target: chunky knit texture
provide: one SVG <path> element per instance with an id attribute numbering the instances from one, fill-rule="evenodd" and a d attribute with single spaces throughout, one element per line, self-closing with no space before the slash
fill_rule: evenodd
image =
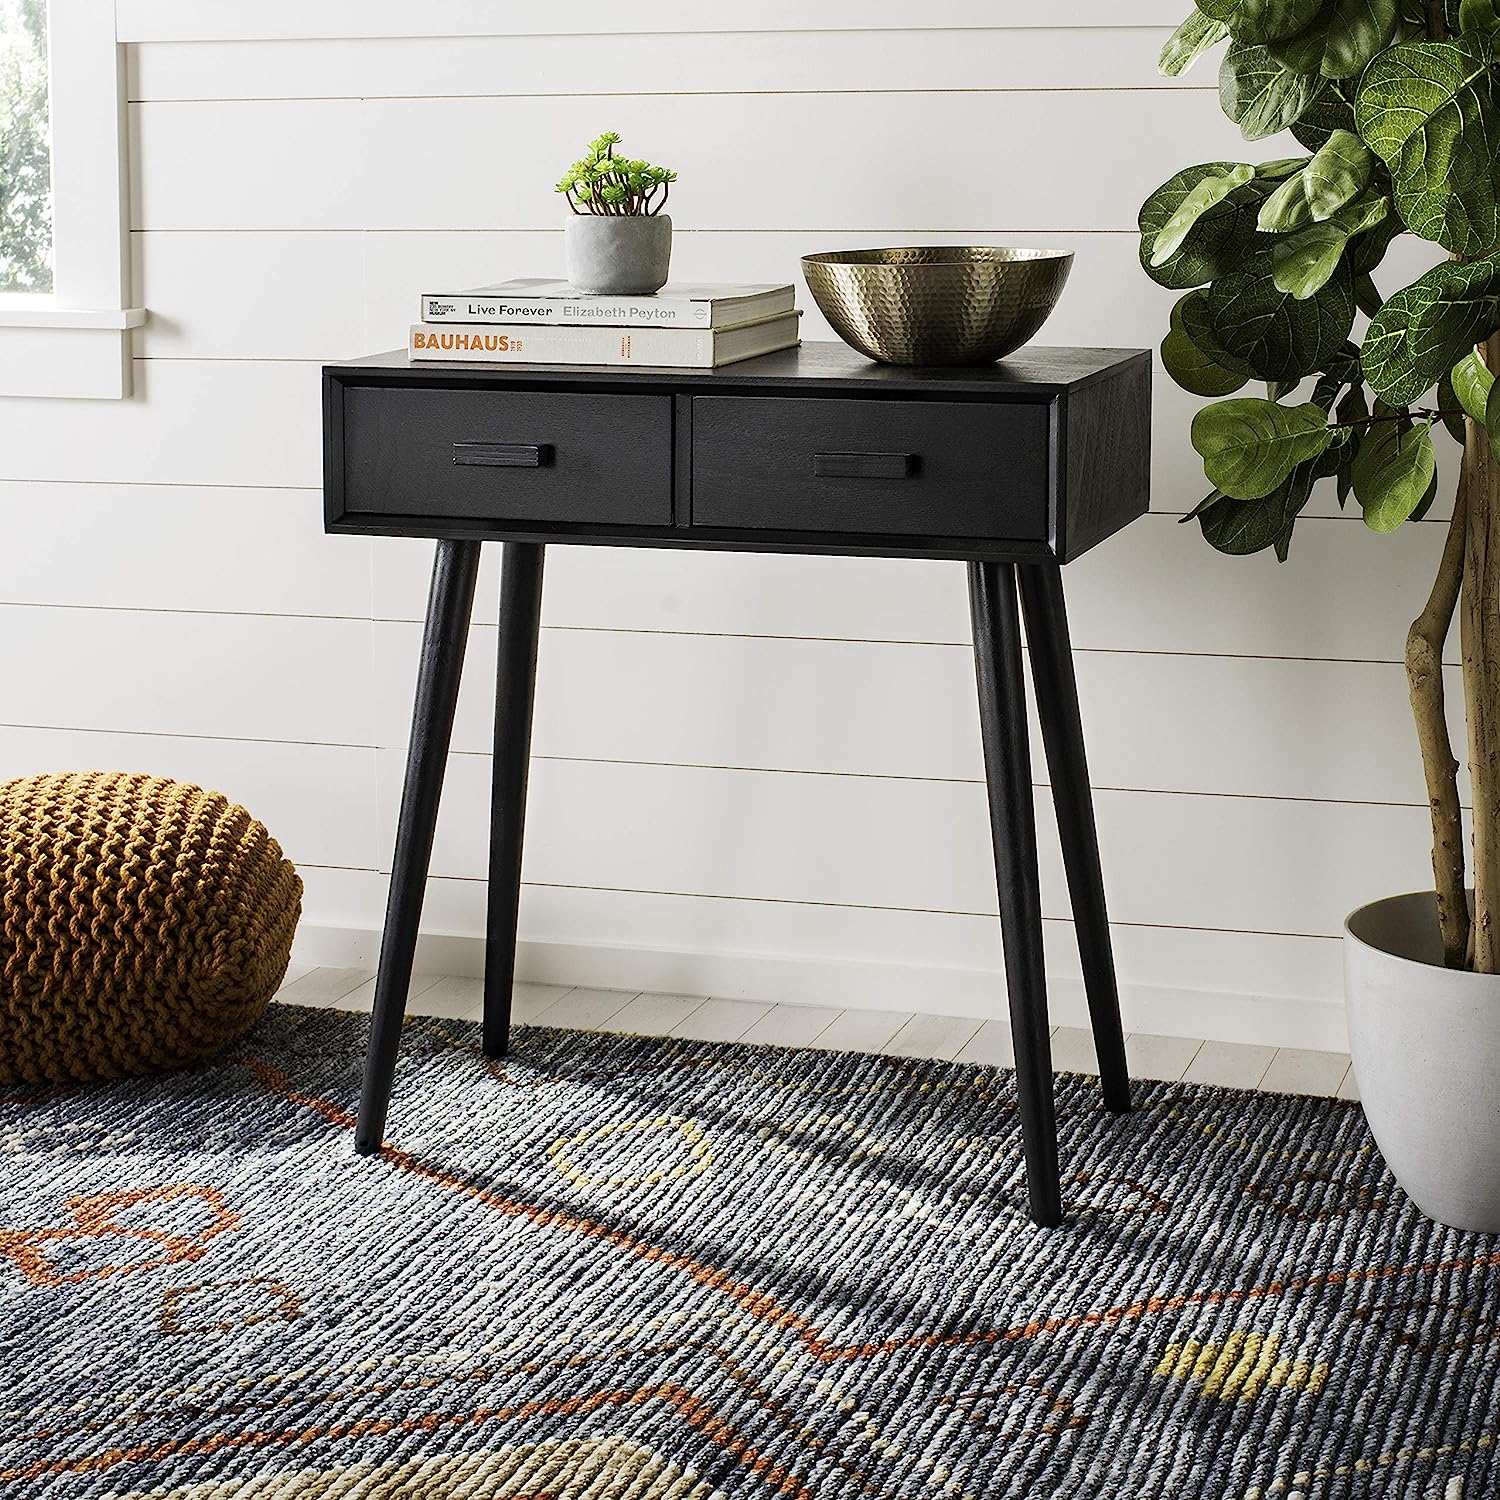
<path id="1" fill-rule="evenodd" d="M 300 910 L 302 882 L 264 826 L 219 793 L 147 775 L 96 772 L 37 775 L 0 783 L 0 1083 L 87 1081 L 180 1068 L 220 1049 L 259 1019 L 285 972 Z"/>

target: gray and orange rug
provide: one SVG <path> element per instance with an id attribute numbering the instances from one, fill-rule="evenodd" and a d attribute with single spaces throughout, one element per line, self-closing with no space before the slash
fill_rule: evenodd
<path id="1" fill-rule="evenodd" d="M 1012 1074 L 967 1065 L 522 1029 L 506 1064 L 484 1063 L 471 1025 L 426 1020 L 409 1023 L 389 1146 L 380 1160 L 350 1152 L 365 1025 L 350 1015 L 275 1007 L 236 1052 L 207 1069 L 126 1084 L 0 1091 L 0 1494 L 66 1500 L 429 1500 L 928 1500 L 1001 1497 L 1477 1500 L 1500 1492 L 1500 1240 L 1445 1231 L 1420 1219 L 1389 1179 L 1355 1105 L 1176 1085 L 1141 1085 L 1133 1118 L 1105 1116 L 1092 1079 L 1062 1079 L 1059 1102 L 1070 1224 L 1037 1231 L 1025 1216 Z"/>

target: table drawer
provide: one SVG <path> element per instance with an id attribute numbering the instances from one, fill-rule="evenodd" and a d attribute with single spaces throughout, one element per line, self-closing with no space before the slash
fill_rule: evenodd
<path id="1" fill-rule="evenodd" d="M 468 520 L 668 526 L 672 523 L 672 416 L 669 396 L 387 387 L 349 385 L 341 396 L 345 512 Z"/>
<path id="2" fill-rule="evenodd" d="M 695 397 L 692 436 L 692 520 L 695 527 L 1043 540 L 1047 537 L 1049 407 L 1044 403 Z"/>

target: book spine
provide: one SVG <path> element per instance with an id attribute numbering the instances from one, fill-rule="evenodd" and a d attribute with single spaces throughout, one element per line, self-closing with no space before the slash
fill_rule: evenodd
<path id="1" fill-rule="evenodd" d="M 410 329 L 409 352 L 413 360 L 598 365 L 651 364 L 699 368 L 711 367 L 714 353 L 713 336 L 710 330 L 561 327 L 543 328 L 475 325 L 432 326 L 418 323 Z"/>
<path id="2" fill-rule="evenodd" d="M 438 324 L 508 324 L 548 326 L 702 327 L 710 327 L 713 320 L 713 304 L 708 301 L 652 297 L 510 298 L 501 300 L 454 295 L 424 294 L 421 298 L 421 321 Z"/>

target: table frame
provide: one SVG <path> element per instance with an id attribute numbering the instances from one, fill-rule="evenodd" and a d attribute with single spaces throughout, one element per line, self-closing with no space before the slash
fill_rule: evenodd
<path id="1" fill-rule="evenodd" d="M 1059 564 L 1042 560 L 971 560 L 967 565 L 979 706 L 1030 1212 L 1037 1225 L 1054 1226 L 1063 1220 L 1043 948 L 1032 772 L 1022 655 L 1023 619 L 1041 732 L 1049 769 L 1105 1103 L 1114 1112 L 1130 1111 L 1130 1089 L 1102 875 Z M 356 1139 L 361 1155 L 379 1150 L 384 1136 L 483 543 L 473 539 L 440 539 L 436 546 Z M 545 551 L 542 541 L 504 541 L 502 556 L 484 995 L 483 1052 L 498 1059 L 508 1049 Z"/>

